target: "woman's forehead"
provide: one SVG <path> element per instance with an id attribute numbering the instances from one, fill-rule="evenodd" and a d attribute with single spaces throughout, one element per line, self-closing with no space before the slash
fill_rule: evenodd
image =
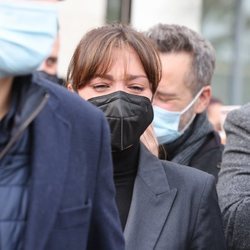
<path id="1" fill-rule="evenodd" d="M 134 49 L 128 47 L 123 49 L 117 48 L 115 49 L 111 52 L 109 60 L 104 63 L 106 63 L 105 67 L 105 71 L 103 71 L 103 66 L 101 71 L 106 74 L 106 73 L 111 71 L 114 72 L 118 72 L 125 74 L 129 73 L 130 74 L 134 72 L 134 73 L 139 74 L 145 74 L 145 70 L 144 69 L 141 61 L 138 55 Z"/>

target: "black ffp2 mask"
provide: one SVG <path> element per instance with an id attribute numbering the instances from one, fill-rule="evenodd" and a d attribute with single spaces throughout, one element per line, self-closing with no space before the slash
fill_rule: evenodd
<path id="1" fill-rule="evenodd" d="M 139 141 L 140 137 L 153 120 L 153 111 L 152 107 L 151 102 L 147 97 L 136 95 L 129 94 L 123 91 L 119 91 L 110 94 L 96 97 L 87 100 L 98 107 L 104 112 L 110 126 L 111 132 L 111 137 L 112 151 L 122 151 L 128 148 L 134 144 L 134 143 Z"/>

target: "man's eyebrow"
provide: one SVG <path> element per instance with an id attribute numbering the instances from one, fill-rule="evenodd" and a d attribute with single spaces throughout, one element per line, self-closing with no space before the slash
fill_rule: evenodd
<path id="1" fill-rule="evenodd" d="M 159 95 L 166 97 L 174 97 L 177 95 L 174 93 L 168 93 L 157 90 L 156 94 L 157 93 Z"/>

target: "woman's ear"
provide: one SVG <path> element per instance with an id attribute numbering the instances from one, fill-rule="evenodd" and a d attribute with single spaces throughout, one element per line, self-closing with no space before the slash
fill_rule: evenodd
<path id="1" fill-rule="evenodd" d="M 210 86 L 206 85 L 208 86 L 203 87 L 203 90 L 199 97 L 195 107 L 195 112 L 197 113 L 201 113 L 206 110 L 209 104 L 209 103 L 211 96 L 212 91 L 211 90 L 211 86 L 209 85 Z"/>

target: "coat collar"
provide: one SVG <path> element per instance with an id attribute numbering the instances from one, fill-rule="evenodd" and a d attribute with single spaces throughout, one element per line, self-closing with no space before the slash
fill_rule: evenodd
<path id="1" fill-rule="evenodd" d="M 54 224 L 62 195 L 65 177 L 69 159 L 69 149 L 71 129 L 70 125 L 63 117 L 60 113 L 60 109 L 57 109 L 57 103 L 55 99 L 49 98 L 49 101 L 36 118 L 33 124 L 32 131 L 33 138 L 31 163 L 32 167 L 31 179 L 29 197 L 29 203 L 27 225 L 25 235 L 25 249 L 30 250 L 36 249 L 37 250 L 44 249 L 48 238 Z"/>
<path id="2" fill-rule="evenodd" d="M 31 123 L 40 112 L 43 108 L 47 102 L 48 98 L 48 94 L 40 87 L 36 85 L 31 83 L 31 76 L 23 76 L 15 78 L 12 89 L 12 101 L 11 108 L 6 117 L 5 129 L 5 146 L 0 153 L 0 160 L 3 158 L 18 140 Z"/>
<path id="3" fill-rule="evenodd" d="M 166 221 L 177 193 L 177 189 L 170 189 L 165 171 L 161 162 L 158 158 L 154 156 L 141 144 L 140 156 L 138 173 L 135 181 L 133 195 L 129 213 L 124 233 L 127 250 L 138 249 L 148 250 L 149 249 L 154 249 L 163 227 Z"/>

